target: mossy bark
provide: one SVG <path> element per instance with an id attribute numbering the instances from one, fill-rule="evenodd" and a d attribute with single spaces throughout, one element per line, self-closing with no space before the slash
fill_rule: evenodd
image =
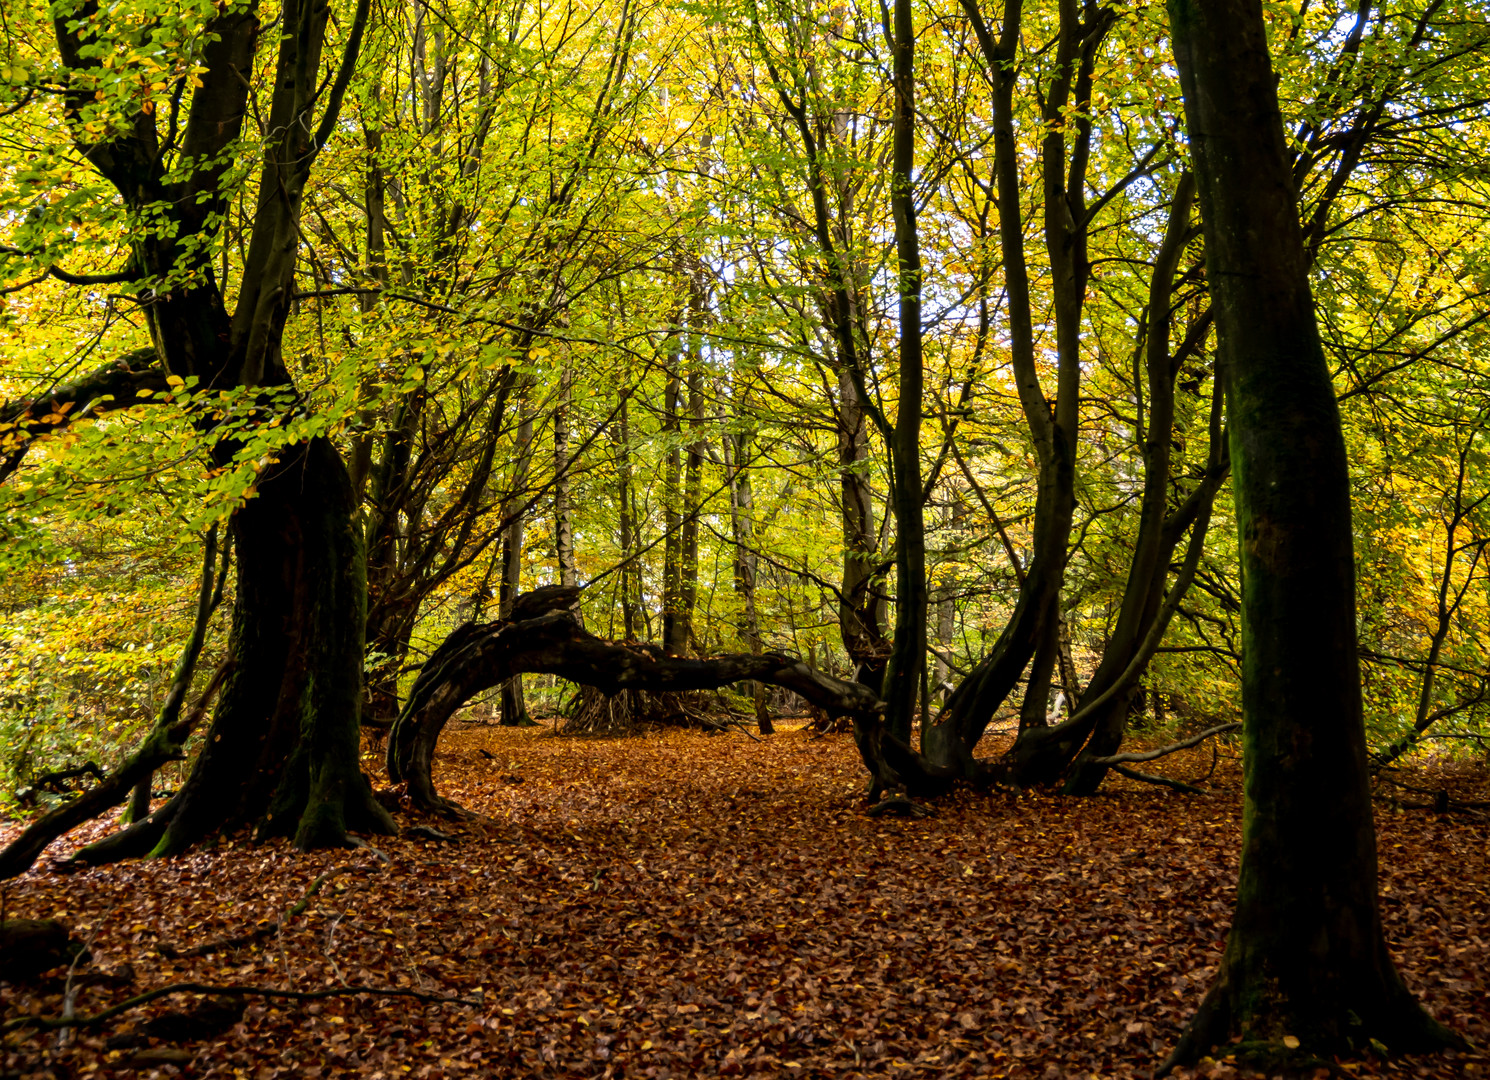
<path id="1" fill-rule="evenodd" d="M 1228 412 L 1243 595 L 1244 818 L 1236 913 L 1217 981 L 1164 1069 L 1191 1063 L 1213 1046 L 1238 1035 L 1246 1045 L 1277 1045 L 1291 1035 L 1311 1054 L 1359 1051 L 1373 1038 L 1397 1053 L 1454 1045 L 1458 1038 L 1435 1022 L 1403 986 L 1386 947 L 1376 902 L 1377 868 L 1357 657 L 1349 476 L 1336 400 L 1315 322 L 1306 258 L 1259 0 L 1169 0 L 1171 27 L 1193 151 Z"/>
<path id="2" fill-rule="evenodd" d="M 328 441 L 317 439 L 295 448 L 263 478 L 258 492 L 232 520 L 239 569 L 230 650 L 233 665 L 202 751 L 178 796 L 144 821 L 135 836 L 153 836 L 152 855 L 176 855 L 217 831 L 254 823 L 262 835 L 290 835 L 301 849 L 347 844 L 347 829 L 392 832 L 392 821 L 372 799 L 371 788 L 359 767 L 359 714 L 366 591 L 361 533 L 354 520 L 350 481 L 339 454 Z"/>

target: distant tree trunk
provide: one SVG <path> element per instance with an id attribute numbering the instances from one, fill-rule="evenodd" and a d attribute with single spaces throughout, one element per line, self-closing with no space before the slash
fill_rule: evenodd
<path id="1" fill-rule="evenodd" d="M 695 338 L 694 352 L 691 356 L 692 364 L 687 377 L 689 441 L 685 463 L 683 515 L 681 532 L 679 608 L 682 622 L 676 633 L 686 648 L 694 643 L 694 615 L 696 607 L 699 571 L 699 517 L 702 499 L 702 476 L 704 453 L 702 437 L 703 403 L 699 350 L 702 339 Z"/>
<path id="2" fill-rule="evenodd" d="M 1243 839 L 1234 920 L 1217 979 L 1163 1070 L 1194 1062 L 1211 1048 L 1239 1035 L 1242 1053 L 1281 1054 L 1284 1036 L 1295 1037 L 1310 1056 L 1365 1051 L 1371 1039 L 1400 1054 L 1462 1044 L 1462 1040 L 1435 1022 L 1402 984 L 1387 948 L 1376 903 L 1377 867 L 1358 668 L 1349 471 L 1336 400 L 1316 325 L 1293 183 L 1259 0 L 1169 0 L 1171 34 L 1183 92 L 1206 242 L 1206 259 L 1227 398 L 1242 584 L 1244 755 Z"/>
<path id="3" fill-rule="evenodd" d="M 683 541 L 682 532 L 683 510 L 681 428 L 683 382 L 680 371 L 681 336 L 679 346 L 669 361 L 664 389 L 663 433 L 667 443 L 667 454 L 664 466 L 664 563 L 662 605 L 662 646 L 669 655 L 683 656 L 687 654 L 688 629 L 683 597 Z"/>
<path id="4" fill-rule="evenodd" d="M 634 493 L 632 475 L 628 401 L 623 399 L 618 413 L 617 446 L 617 493 L 620 555 L 623 563 L 620 572 L 620 600 L 623 622 L 624 640 L 631 641 L 642 639 L 645 631 L 640 614 L 640 579 L 638 570 L 633 560 L 637 546 L 637 530 L 634 511 Z"/>
<path id="5" fill-rule="evenodd" d="M 741 603 L 740 632 L 751 655 L 760 656 L 763 652 L 756 602 L 756 582 L 757 560 L 755 548 L 753 496 L 748 463 L 751 457 L 750 436 L 746 431 L 732 432 L 725 430 L 723 437 L 724 459 L 730 493 L 732 535 L 735 543 L 734 586 Z M 764 685 L 754 680 L 749 685 L 760 734 L 774 734 L 774 724 L 767 704 Z M 739 417 L 736 422 L 743 423 L 745 418 Z"/>
<path id="6" fill-rule="evenodd" d="M 559 583 L 566 586 L 577 585 L 577 577 L 573 539 L 569 442 L 570 436 L 570 411 L 572 402 L 573 362 L 570 352 L 566 347 L 561 365 L 559 396 L 554 415 L 554 453 L 555 475 L 554 483 L 555 541 Z"/>
<path id="7" fill-rule="evenodd" d="M 368 676 L 364 704 L 369 720 L 390 722 L 399 712 L 398 679 L 406 659 L 420 599 L 411 590 L 403 566 L 404 529 L 399 522 L 402 514 L 412 531 L 417 530 L 423 508 L 410 504 L 410 481 L 414 445 L 427 397 L 418 389 L 393 405 L 391 421 L 371 467 L 366 513 L 366 535 L 369 608 L 368 650 L 380 656 Z"/>
<path id="8" fill-rule="evenodd" d="M 499 589 L 499 611 L 504 618 L 510 614 L 513 603 L 521 589 L 522 560 L 525 529 L 523 517 L 519 514 L 514 517 L 502 536 L 502 574 Z M 533 422 L 529 403 L 525 398 L 521 405 L 522 412 L 515 438 L 514 451 L 515 461 L 511 488 L 514 493 L 522 493 L 527 485 L 532 452 Z M 500 694 L 500 726 L 526 727 L 535 725 L 526 708 L 521 673 L 502 683 Z"/>
<path id="9" fill-rule="evenodd" d="M 944 573 L 935 598 L 936 623 L 935 638 L 937 645 L 934 662 L 933 697 L 944 703 L 947 692 L 945 688 L 952 673 L 952 668 L 947 658 L 952 654 L 956 621 L 956 608 L 954 597 L 958 587 L 958 576 Z M 949 535 L 944 550 L 944 558 L 955 561 L 959 551 L 960 533 L 965 523 L 967 506 L 961 490 L 955 486 L 951 489 L 948 521 Z"/>
<path id="10" fill-rule="evenodd" d="M 857 668 L 855 678 L 876 694 L 880 692 L 889 650 L 881 616 L 883 602 L 876 572 L 879 555 L 871 484 L 868 418 L 849 370 L 841 364 L 838 374 L 838 454 L 841 496 L 841 521 L 844 552 L 839 607 L 840 633 L 846 652 Z"/>

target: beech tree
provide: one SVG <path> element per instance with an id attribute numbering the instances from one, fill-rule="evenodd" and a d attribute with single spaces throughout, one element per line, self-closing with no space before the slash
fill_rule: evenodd
<path id="1" fill-rule="evenodd" d="M 1358 664 L 1349 469 L 1338 409 L 1315 318 L 1305 247 L 1260 3 L 1255 0 L 1169 0 L 1171 34 L 1182 87 L 1206 243 L 1206 266 L 1217 323 L 1219 361 L 1226 387 L 1242 582 L 1245 809 L 1236 912 L 1218 977 L 1163 1071 L 1194 1062 L 1212 1046 L 1239 1035 L 1245 1053 L 1266 1056 L 1292 1045 L 1314 1055 L 1358 1051 L 1374 1040 L 1399 1053 L 1461 1045 L 1463 1041 L 1433 1020 L 1403 985 L 1387 948 L 1377 905 L 1377 867 Z"/>
<path id="2" fill-rule="evenodd" d="M 107 279 L 126 282 L 148 324 L 151 352 L 101 369 L 92 385 L 73 386 L 71 414 L 142 399 L 130 393 L 98 401 L 117 387 L 129 391 L 147 370 L 172 387 L 236 394 L 248 409 L 234 415 L 200 405 L 190 413 L 197 431 L 215 437 L 212 455 L 218 470 L 230 469 L 261 432 L 285 431 L 253 465 L 252 495 L 230 518 L 237 577 L 228 669 L 210 730 L 190 777 L 173 799 L 87 856 L 178 852 L 229 823 L 261 822 L 266 832 L 292 835 L 301 848 L 343 844 L 349 827 L 380 833 L 393 827 L 358 766 L 358 721 L 366 596 L 363 547 L 348 470 L 324 423 L 306 412 L 281 347 L 294 293 L 303 196 L 317 158 L 334 132 L 368 24 L 368 0 L 346 9 L 333 38 L 329 4 L 290 0 L 273 23 L 272 83 L 251 108 L 265 27 L 255 2 L 206 5 L 168 13 L 143 5 L 108 8 L 83 0 L 54 8 L 55 68 L 66 127 L 77 153 L 112 189 L 129 227 L 117 240 L 127 251 L 126 267 Z M 221 228 L 250 165 L 259 173 L 247 209 L 246 251 L 234 301 L 212 261 Z M 115 209 L 105 204 L 82 208 L 108 219 Z M 138 82 L 145 70 L 159 71 L 163 78 Z M 245 130 L 248 116 L 259 118 L 259 131 Z"/>

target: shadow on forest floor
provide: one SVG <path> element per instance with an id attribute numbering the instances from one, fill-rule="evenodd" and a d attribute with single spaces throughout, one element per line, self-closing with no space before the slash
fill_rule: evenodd
<path id="1" fill-rule="evenodd" d="M 626 739 L 557 740 L 546 731 L 460 726 L 446 736 L 435 774 L 440 791 L 493 820 L 460 830 L 460 844 L 379 838 L 387 866 L 368 851 L 299 855 L 282 843 L 238 844 L 161 864 L 129 863 L 64 876 L 39 868 L 2 888 L 6 916 L 59 917 L 92 943 L 93 971 L 135 970 L 134 989 L 92 984 L 77 992 L 82 1015 L 161 984 L 186 981 L 307 990 L 353 984 L 483 997 L 468 1008 L 368 996 L 303 1003 L 253 998 L 235 1028 L 165 1053 L 136 1026 L 192 999 L 159 1000 L 62 1045 L 56 1032 L 5 1034 L 0 1074 L 253 1076 L 321 1077 L 588 1076 L 1140 1076 L 1162 1060 L 1209 983 L 1229 923 L 1241 802 L 1235 764 L 1223 761 L 1210 794 L 1195 798 L 1121 781 L 1097 799 L 957 793 L 929 820 L 868 819 L 862 811 L 863 772 L 850 738 L 787 731 L 765 740 L 677 731 Z M 1347 1066 L 1346 1076 L 1490 1076 L 1490 923 L 1484 819 L 1378 805 L 1384 920 L 1406 979 L 1438 1017 L 1476 1041 L 1475 1055 Z M 326 869 L 358 867 L 328 882 L 283 930 L 253 945 L 169 961 L 157 951 L 224 939 L 280 917 Z M 0 990 L 2 1012 L 60 1014 L 63 987 Z M 1420 780 L 1460 784 L 1462 797 L 1484 799 L 1485 774 L 1449 770 Z M 1167 759 L 1168 773 L 1191 778 L 1207 771 L 1209 749 Z M 57 846 L 67 850 L 107 827 L 97 822 Z M 1197 1075 L 1239 1076 L 1224 1062 Z"/>

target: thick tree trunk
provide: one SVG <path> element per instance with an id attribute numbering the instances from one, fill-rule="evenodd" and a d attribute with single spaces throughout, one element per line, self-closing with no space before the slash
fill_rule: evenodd
<path id="1" fill-rule="evenodd" d="M 81 853 L 87 863 L 139 852 L 144 837 L 151 839 L 150 855 L 175 855 L 219 830 L 256 823 L 260 835 L 289 835 L 301 849 L 347 844 L 347 831 L 392 832 L 391 818 L 373 799 L 371 786 L 359 767 L 359 719 L 365 590 L 362 541 L 355 519 L 349 475 L 330 441 L 318 439 L 296 447 L 262 476 L 258 492 L 232 520 L 237 561 L 237 592 L 228 654 L 232 667 L 200 755 L 177 796 L 130 830 Z"/>
<path id="2" fill-rule="evenodd" d="M 1211 1047 L 1239 1035 L 1244 1052 L 1283 1054 L 1282 1040 L 1292 1035 L 1309 1055 L 1362 1052 L 1373 1039 L 1399 1054 L 1462 1043 L 1432 1019 L 1403 986 L 1386 946 L 1377 906 L 1377 864 L 1360 696 L 1348 466 L 1336 400 L 1316 325 L 1296 201 L 1259 0 L 1169 0 L 1171 31 L 1183 91 L 1206 240 L 1206 255 L 1227 396 L 1243 597 L 1244 818 L 1236 912 L 1217 979 L 1165 1068 L 1193 1062 Z"/>

